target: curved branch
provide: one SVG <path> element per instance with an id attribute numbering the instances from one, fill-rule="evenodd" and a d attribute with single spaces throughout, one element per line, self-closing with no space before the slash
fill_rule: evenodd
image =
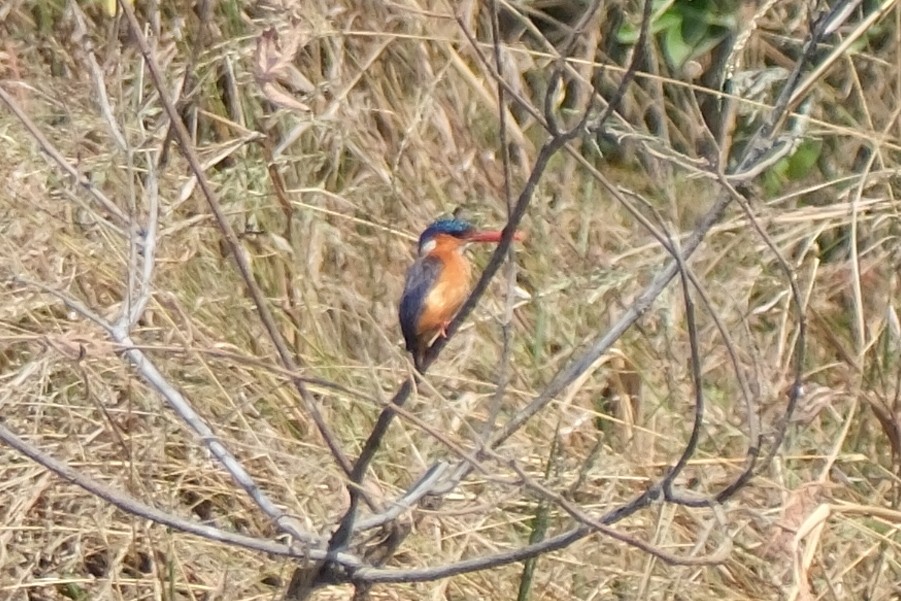
<path id="1" fill-rule="evenodd" d="M 312 542 L 318 540 L 314 536 L 299 529 L 275 504 L 256 483 L 240 462 L 216 436 L 210 427 L 194 409 L 190 402 L 170 383 L 146 354 L 134 345 L 129 335 L 127 325 L 113 325 L 77 300 L 39 283 L 17 279 L 13 280 L 35 287 L 59 299 L 69 308 L 107 331 L 110 336 L 122 347 L 122 352 L 148 385 L 164 398 L 172 409 L 199 437 L 202 443 L 263 512 L 267 515 L 284 531 L 299 540 Z"/>
<path id="2" fill-rule="evenodd" d="M 132 36 L 139 48 L 164 109 L 169 117 L 181 150 L 197 179 L 198 184 L 214 217 L 255 305 L 261 321 L 283 365 L 292 371 L 297 371 L 297 365 L 281 334 L 264 296 L 255 279 L 247 258 L 241 249 L 240 243 L 204 173 L 203 169 L 184 124 L 168 94 L 166 85 L 153 52 L 150 48 L 129 2 L 119 0 L 119 6 L 126 18 Z M 352 467 L 336 436 L 326 422 L 315 399 L 302 382 L 294 379 L 295 386 L 307 410 L 336 462 L 347 475 L 351 474 Z"/>
<path id="3" fill-rule="evenodd" d="M 691 433 L 681 455 L 675 464 L 670 468 L 662 479 L 660 484 L 666 500 L 692 506 L 706 504 L 710 501 L 696 501 L 687 499 L 673 493 L 672 486 L 675 479 L 682 471 L 696 451 L 700 438 L 704 415 L 704 401 L 697 327 L 695 316 L 694 305 L 691 295 L 687 270 L 682 254 L 675 245 L 675 241 L 671 239 L 675 250 L 674 256 L 678 264 L 689 343 L 692 384 L 694 391 L 694 418 Z"/>
<path id="4" fill-rule="evenodd" d="M 317 559 L 325 556 L 325 551 L 309 547 L 321 542 L 318 538 L 310 536 L 300 540 L 302 545 L 286 545 L 223 530 L 209 526 L 165 512 L 141 502 L 124 493 L 94 480 L 47 454 L 16 435 L 0 421 L 0 440 L 12 448 L 69 482 L 102 499 L 128 513 L 180 531 L 207 539 L 251 550 L 301 559 Z M 337 559 L 344 565 L 351 567 L 360 565 L 359 559 L 349 554 L 343 554 Z"/>

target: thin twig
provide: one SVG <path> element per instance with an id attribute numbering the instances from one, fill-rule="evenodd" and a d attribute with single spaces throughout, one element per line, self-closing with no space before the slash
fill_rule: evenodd
<path id="1" fill-rule="evenodd" d="M 542 392 L 528 405 L 516 413 L 491 439 L 491 444 L 495 447 L 509 438 L 527 421 L 540 411 L 605 353 L 649 308 L 678 272 L 678 262 L 673 258 L 657 275 L 648 286 L 630 305 L 624 314 L 604 333 L 591 342 L 586 349 L 556 374 Z M 722 197 L 700 218 L 699 224 L 683 245 L 683 261 L 688 259 L 699 247 L 706 234 L 721 218 L 731 201 L 730 197 Z"/>
<path id="2" fill-rule="evenodd" d="M 791 293 L 792 303 L 795 307 L 797 323 L 797 335 L 793 351 L 794 361 L 793 383 L 788 394 L 788 401 L 773 438 L 770 452 L 763 464 L 768 465 L 780 447 L 797 404 L 804 392 L 803 382 L 804 366 L 806 359 L 806 336 L 807 324 L 804 299 L 797 281 L 797 275 L 775 243 L 759 223 L 746 199 L 724 178 L 720 182 L 741 207 L 752 226 L 776 258 L 778 266 L 787 279 Z M 754 464 L 746 466 L 742 474 L 728 487 L 720 493 L 720 497 L 733 494 L 753 473 Z M 756 441 L 758 448 L 762 442 Z"/>
<path id="3" fill-rule="evenodd" d="M 678 272 L 678 261 L 672 258 L 652 281 L 642 294 L 635 299 L 625 313 L 603 334 L 590 343 L 587 348 L 555 375 L 545 389 L 528 405 L 515 414 L 492 439 L 492 446 L 499 445 L 519 429 L 524 423 L 541 410 L 558 394 L 583 373 L 620 338 L 624 332 L 642 316 Z M 717 198 L 712 206 L 700 219 L 694 231 L 688 236 L 683 244 L 682 260 L 686 261 L 697 249 L 711 228 L 719 222 L 734 198 L 730 193 L 724 193 Z M 783 91 L 770 119 L 762 125 L 756 137 L 756 145 L 750 144 L 737 168 L 742 171 L 752 168 L 754 161 L 759 160 L 765 155 L 767 148 L 762 141 L 773 143 L 774 133 L 772 124 L 780 121 L 791 92 L 787 87 Z M 813 53 L 806 52 L 798 61 L 795 72 L 799 74 Z M 811 31 L 811 39 L 819 39 L 820 35 L 817 31 Z M 788 80 L 796 85 L 800 75 Z"/>
<path id="4" fill-rule="evenodd" d="M 254 277 L 252 269 L 236 235 L 205 175 L 188 133 L 177 111 L 168 96 L 168 88 L 161 73 L 155 57 L 148 44 L 130 3 L 124 0 L 117 1 L 126 18 L 132 35 L 145 59 L 147 68 L 158 92 L 160 100 L 171 121 L 182 152 L 190 166 L 234 260 L 240 274 L 256 307 L 260 319 L 283 365 L 291 371 L 297 371 L 297 365 L 281 334 L 265 298 Z M 352 467 L 337 438 L 325 420 L 316 401 L 301 381 L 294 380 L 295 386 L 308 412 L 336 462 L 346 474 L 350 475 Z"/>
<path id="5" fill-rule="evenodd" d="M 158 236 L 159 214 L 159 183 L 157 175 L 157 168 L 153 160 L 148 160 L 148 171 L 145 183 L 145 196 L 147 200 L 147 218 L 145 226 L 132 234 L 130 242 L 134 253 L 141 257 L 141 263 L 142 267 L 140 275 L 130 274 L 130 281 L 137 279 L 137 291 L 130 286 L 127 295 L 128 302 L 124 303 L 122 315 L 116 323 L 116 327 L 122 327 L 129 331 L 135 326 L 142 315 L 150 299 L 152 291 L 152 277 L 155 264 Z"/>
<path id="6" fill-rule="evenodd" d="M 617 109 L 624 96 L 627 89 L 634 79 L 639 65 L 647 50 L 649 29 L 652 22 L 653 0 L 644 0 L 638 38 L 628 68 L 623 75 L 617 88 L 604 110 L 590 128 L 595 132 L 601 132 L 608 119 Z"/>
<path id="7" fill-rule="evenodd" d="M 38 144 L 43 152 L 59 167 L 74 180 L 76 184 L 90 195 L 101 209 L 117 220 L 118 226 L 104 220 L 100 222 L 114 228 L 121 233 L 129 224 L 129 218 L 122 209 L 115 204 L 105 195 L 85 176 L 80 173 L 46 137 L 12 97 L 0 85 L 0 99 L 16 117 Z"/>
<path id="8" fill-rule="evenodd" d="M 513 236 L 531 201 L 538 183 L 542 177 L 552 157 L 569 141 L 581 133 L 591 111 L 586 109 L 580 122 L 572 128 L 553 135 L 542 145 L 526 183 L 504 229 L 500 240 L 485 269 L 468 297 L 446 330 L 446 336 L 438 338 L 426 353 L 420 371 L 424 373 L 475 307 L 486 290 L 491 280 L 500 268 L 513 240 Z M 412 391 L 413 381 L 408 378 L 392 399 L 391 405 L 382 411 L 361 452 L 360 456 L 354 465 L 350 477 L 350 506 L 342 518 L 339 526 L 329 543 L 329 548 L 334 551 L 341 549 L 347 544 L 354 530 L 353 524 L 356 517 L 358 491 L 363 490 L 359 486 L 396 413 L 392 406 L 402 407 Z M 549 123 L 552 119 L 549 113 L 544 116 Z M 554 92 L 549 89 L 548 96 Z"/>
<path id="9" fill-rule="evenodd" d="M 148 356 L 134 345 L 126 324 L 116 325 L 109 322 L 77 300 L 66 294 L 39 283 L 18 279 L 14 279 L 16 283 L 34 287 L 60 300 L 69 308 L 88 320 L 103 328 L 123 348 L 122 353 L 146 382 L 162 396 L 183 421 L 197 434 L 204 445 L 236 482 L 272 521 L 295 539 L 309 543 L 319 541 L 316 536 L 298 529 L 285 513 L 276 506 L 256 483 L 242 465 L 217 437 L 187 399 L 163 375 Z"/>
<path id="10" fill-rule="evenodd" d="M 115 490 L 85 475 L 47 454 L 15 434 L 0 421 L 0 440 L 22 454 L 69 482 L 106 501 L 125 512 L 183 532 L 221 543 L 277 555 L 302 559 L 318 559 L 325 556 L 325 550 L 311 548 L 321 542 L 316 538 L 312 538 L 301 545 L 287 545 L 223 530 L 202 524 L 194 520 L 186 519 L 145 504 L 120 491 Z M 342 554 L 336 559 L 343 565 L 353 567 L 361 565 L 359 559 L 349 554 Z"/>
<path id="11" fill-rule="evenodd" d="M 414 569 L 405 569 L 361 568 L 353 571 L 354 580 L 372 583 L 396 583 L 429 582 L 462 574 L 495 568 L 518 562 L 567 547 L 592 533 L 588 527 L 580 526 L 533 544 L 486 556 L 475 557 L 457 562 L 438 566 Z"/>
<path id="12" fill-rule="evenodd" d="M 759 164 L 760 160 L 772 147 L 776 131 L 788 114 L 790 106 L 795 106 L 802 99 L 794 94 L 801 84 L 801 76 L 808 64 L 812 62 L 821 41 L 827 35 L 826 30 L 837 25 L 835 15 L 849 16 L 843 12 L 851 0 L 840 0 L 832 9 L 812 25 L 809 36 L 805 42 L 802 54 L 796 62 L 766 119 L 747 145 L 736 167 L 730 175 L 734 176 L 745 172 Z"/>
<path id="13" fill-rule="evenodd" d="M 643 551 L 661 560 L 670 565 L 711 565 L 723 562 L 728 556 L 730 545 L 730 539 L 725 536 L 723 546 L 716 554 L 697 557 L 681 557 L 665 551 L 651 544 L 630 535 L 625 534 L 611 527 L 608 521 L 610 514 L 601 518 L 593 517 L 558 493 L 534 481 L 514 462 L 507 463 L 520 477 L 524 485 L 538 494 L 543 498 L 551 501 L 562 509 L 579 523 L 597 532 Z M 620 517 L 616 513 L 618 522 Z"/>
<path id="14" fill-rule="evenodd" d="M 502 401 L 510 379 L 511 339 L 511 325 L 515 298 L 514 289 L 516 281 L 516 268 L 512 245 L 508 250 L 505 272 L 505 295 L 504 312 L 501 322 L 501 356 L 497 370 L 495 390 L 488 405 L 488 414 L 483 426 L 481 437 L 483 441 L 487 439 L 488 434 L 493 428 L 502 406 Z M 498 142 L 501 158 L 503 178 L 503 195 L 508 221 L 514 207 L 511 186 L 510 150 L 508 145 L 506 99 L 504 86 L 497 82 L 498 132 Z M 501 51 L 501 41 L 497 0 L 492 0 L 489 4 L 493 55 L 495 67 L 498 74 L 496 82 L 505 81 Z"/>
<path id="15" fill-rule="evenodd" d="M 380 514 L 374 515 L 359 521 L 355 524 L 355 531 L 360 532 L 381 526 L 395 519 L 409 509 L 430 492 L 439 479 L 443 476 L 448 467 L 447 463 L 441 462 L 434 465 L 421 476 L 408 490 L 404 495 L 389 504 L 389 509 Z"/>
<path id="16" fill-rule="evenodd" d="M 446 345 L 478 303 L 493 278 L 499 269 L 513 240 L 514 235 L 533 197 L 537 186 L 544 174 L 552 157 L 570 141 L 584 131 L 584 127 L 590 111 L 586 109 L 581 121 L 570 129 L 550 138 L 542 145 L 531 171 L 495 250 L 471 293 L 447 329 L 447 336 L 438 338 L 426 354 L 423 369 L 427 369 Z"/>
<path id="17" fill-rule="evenodd" d="M 412 392 L 412 379 L 407 379 L 391 400 L 389 406 L 382 410 L 372 430 L 366 440 L 359 456 L 350 473 L 348 487 L 350 498 L 349 506 L 329 542 L 329 548 L 330 552 L 336 552 L 344 548 L 352 537 L 362 487 L 361 485 L 366 472 L 380 446 L 387 431 L 396 414 L 394 407 L 402 407 Z"/>
<path id="18" fill-rule="evenodd" d="M 67 5 L 72 12 L 76 26 L 72 36 L 74 41 L 81 44 L 81 49 L 84 53 L 95 92 L 95 99 L 119 151 L 124 153 L 129 151 L 129 146 L 118 124 L 109 101 L 102 70 L 96 59 L 93 46 L 89 36 L 85 16 L 78 3 L 74 2 Z"/>
<path id="19" fill-rule="evenodd" d="M 681 252 L 674 238 L 670 236 L 670 243 L 674 250 L 673 257 L 677 260 L 678 265 L 690 351 L 690 364 L 694 397 L 694 418 L 691 432 L 680 457 L 675 464 L 667 472 L 660 482 L 661 488 L 667 501 L 685 505 L 697 506 L 711 504 L 706 500 L 696 500 L 674 493 L 672 487 L 675 480 L 695 453 L 700 439 L 701 429 L 703 425 L 704 411 L 703 382 L 701 374 L 701 363 L 698 339 L 698 333 L 693 302 L 689 285 L 688 271 Z"/>

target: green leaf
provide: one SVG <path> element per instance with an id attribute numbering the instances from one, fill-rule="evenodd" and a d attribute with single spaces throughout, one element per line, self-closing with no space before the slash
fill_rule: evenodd
<path id="1" fill-rule="evenodd" d="M 774 195 L 780 193 L 784 186 L 787 180 L 787 173 L 789 166 L 789 160 L 786 158 L 782 158 L 768 170 L 764 174 L 764 181 L 763 185 L 764 189 L 768 195 Z"/>
<path id="2" fill-rule="evenodd" d="M 807 176 L 816 164 L 820 156 L 822 149 L 822 144 L 817 140 L 807 140 L 802 143 L 789 159 L 785 175 L 791 180 L 798 180 Z"/>
<path id="3" fill-rule="evenodd" d="M 683 18 L 681 30 L 681 34 L 686 43 L 693 47 L 696 46 L 710 36 L 710 27 L 704 20 L 692 18 Z"/>
<path id="4" fill-rule="evenodd" d="M 667 29 L 663 41 L 663 48 L 671 63 L 676 66 L 682 66 L 691 56 L 693 52 L 693 47 L 686 43 L 682 35 L 682 27 L 672 27 Z"/>
<path id="5" fill-rule="evenodd" d="M 649 34 L 657 34 L 663 31 L 671 28 L 680 26 L 682 21 L 682 16 L 675 12 L 663 12 L 659 17 L 652 20 L 649 30 Z M 631 23 L 627 23 L 620 27 L 617 33 L 617 42 L 624 44 L 633 44 L 637 42 L 639 35 L 639 27 Z"/>

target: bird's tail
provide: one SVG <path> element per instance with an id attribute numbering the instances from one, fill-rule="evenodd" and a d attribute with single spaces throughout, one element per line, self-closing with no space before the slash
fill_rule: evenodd
<path id="1" fill-rule="evenodd" d="M 425 359 L 427 351 L 429 347 L 427 342 L 425 343 L 419 342 L 412 354 L 415 370 L 422 375 L 423 372 Z"/>

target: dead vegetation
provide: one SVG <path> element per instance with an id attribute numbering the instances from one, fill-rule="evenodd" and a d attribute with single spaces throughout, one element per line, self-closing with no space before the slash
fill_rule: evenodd
<path id="1" fill-rule="evenodd" d="M 74 487 L 10 446 L 0 449 L 0 599 L 278 599 L 294 578 L 324 579 L 323 564 L 284 557 L 323 549 L 351 503 L 347 476 L 380 414 L 410 376 L 394 314 L 413 240 L 428 221 L 461 207 L 481 224 L 505 224 L 549 139 L 547 116 L 564 127 L 597 122 L 611 100 L 621 99 L 602 129 L 579 128 L 563 150 L 552 155 L 519 224 L 528 234 L 394 419 L 361 483 L 358 521 L 381 512 L 434 466 L 470 465 L 465 478 L 436 504 L 420 503 L 386 528 L 357 533 L 346 550 L 375 585 L 356 594 L 399 599 L 891 599 L 901 595 L 898 477 L 901 454 L 898 174 L 901 53 L 896 2 L 846 3 L 848 11 L 800 2 L 745 4 L 723 37 L 675 64 L 660 20 L 641 58 L 633 53 L 644 6 L 631 2 L 594 3 L 586 21 L 581 2 L 502 3 L 493 25 L 491 3 L 209 3 L 136 3 L 142 37 L 95 5 L 14 0 L 0 6 L 0 140 L 0 282 L 0 426 L 98 490 Z M 527 567 L 511 560 L 489 569 L 396 584 L 390 570 L 424 570 L 540 544 L 573 528 L 579 532 Z M 678 248 L 686 249 L 706 219 L 711 227 L 690 258 L 692 312 L 677 276 L 623 334 L 604 347 L 604 335 L 634 308 Z M 787 88 L 795 91 L 766 148 L 777 154 L 741 163 Z M 661 485 L 691 439 L 698 392 L 705 408 L 697 442 L 671 487 Z M 740 480 L 758 449 L 753 478 L 711 505 L 692 507 L 691 499 L 716 498 Z M 181 532 L 203 526 L 246 537 L 222 542 Z M 352 598 L 351 585 L 318 588 L 315 599 Z M 104 489 L 145 505 L 125 510 L 102 498 Z M 143 37 L 164 85 L 157 86 L 140 46 Z M 807 50 L 811 53 L 792 89 L 786 81 Z M 185 132 L 173 126 L 164 99 L 172 99 Z M 611 524 L 627 541 L 587 531 Z M 148 507 L 181 521 L 148 520 Z M 481 269 L 492 261 L 482 251 L 472 257 Z M 794 387 L 799 358 L 804 395 Z M 288 549 L 286 532 L 304 545 Z M 814 30 L 824 37 L 804 49 Z M 506 83 L 499 111 L 498 79 Z"/>

